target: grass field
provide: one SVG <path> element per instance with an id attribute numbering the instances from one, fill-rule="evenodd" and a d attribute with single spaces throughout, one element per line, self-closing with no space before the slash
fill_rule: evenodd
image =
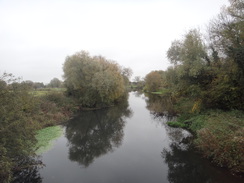
<path id="1" fill-rule="evenodd" d="M 150 93 L 154 94 L 163 95 L 168 93 L 171 92 L 167 89 L 161 89 L 161 90 L 153 92 Z"/>
<path id="2" fill-rule="evenodd" d="M 31 95 L 32 94 L 35 96 L 41 96 L 46 95 L 51 92 L 63 92 L 67 89 L 63 88 L 43 88 L 45 89 L 40 89 L 31 91 Z"/>

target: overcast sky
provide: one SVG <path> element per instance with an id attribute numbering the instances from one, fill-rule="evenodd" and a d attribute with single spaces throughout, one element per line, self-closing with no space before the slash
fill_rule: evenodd
<path id="1" fill-rule="evenodd" d="M 7 72 L 23 78 L 23 80 L 29 80 L 47 83 L 55 77 L 62 79 L 63 72 L 62 66 L 67 55 L 71 55 L 80 50 L 86 50 L 92 55 L 100 55 L 104 56 L 108 59 L 114 60 L 124 67 L 130 67 L 134 73 L 132 79 L 136 76 L 144 77 L 148 73 L 153 70 L 166 70 L 169 65 L 166 56 L 166 52 L 173 40 L 181 38 L 189 29 L 196 28 L 204 29 L 210 20 L 220 12 L 220 8 L 224 5 L 228 5 L 228 0 L 0 0 L 0 73 Z"/>

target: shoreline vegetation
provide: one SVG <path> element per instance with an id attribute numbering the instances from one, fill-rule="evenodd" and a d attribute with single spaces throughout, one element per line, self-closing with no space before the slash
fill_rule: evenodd
<path id="1" fill-rule="evenodd" d="M 194 135 L 193 144 L 196 148 L 201 154 L 219 167 L 223 167 L 229 169 L 231 173 L 239 176 L 243 177 L 244 171 L 244 153 L 243 149 L 244 145 L 244 115 L 243 111 L 237 110 L 231 110 L 227 111 L 215 109 L 206 109 L 203 111 L 195 113 L 183 109 L 180 111 L 178 111 L 179 117 L 174 121 L 167 122 L 167 125 L 177 128 L 181 128 L 185 129 L 189 131 Z"/>
<path id="2" fill-rule="evenodd" d="M 204 157 L 210 160 L 214 164 L 220 167 L 228 169 L 230 173 L 236 176 L 243 177 L 244 173 L 244 148 L 244 114 L 243 110 L 232 109 L 232 110 L 211 109 L 203 108 L 200 110 L 196 110 L 196 102 L 190 98 L 186 97 L 187 96 L 176 98 L 172 97 L 173 93 L 163 93 L 161 90 L 153 92 L 144 92 L 148 95 L 154 95 L 156 98 L 154 102 L 154 106 L 152 106 L 152 110 L 159 116 L 166 115 L 176 115 L 177 117 L 174 121 L 170 121 L 166 123 L 169 126 L 175 128 L 182 128 L 187 130 L 193 134 L 192 143 L 196 150 Z M 165 101 L 164 98 L 169 98 L 170 102 Z M 170 112 L 165 114 L 164 111 Z M 170 103 L 170 105 L 165 104 Z"/>

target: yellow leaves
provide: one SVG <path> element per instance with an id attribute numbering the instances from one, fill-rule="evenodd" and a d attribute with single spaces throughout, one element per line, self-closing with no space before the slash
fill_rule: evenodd
<path id="1" fill-rule="evenodd" d="M 191 110 L 191 113 L 200 112 L 201 104 L 202 104 L 202 100 L 201 99 L 197 99 L 199 100 L 196 100 Z"/>

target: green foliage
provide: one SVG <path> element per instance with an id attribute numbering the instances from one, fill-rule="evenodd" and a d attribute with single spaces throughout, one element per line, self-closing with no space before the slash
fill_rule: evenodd
<path id="1" fill-rule="evenodd" d="M 36 128 L 30 116 L 33 111 L 35 103 L 35 99 L 30 95 L 28 89 L 25 85 L 17 83 L 17 80 L 10 74 L 4 74 L 0 79 L 0 117 L 0 166 L 1 164 L 0 173 L 0 179 L 4 182 L 9 182 L 12 177 L 12 170 L 17 169 L 15 168 L 21 169 L 21 161 L 27 158 L 34 153 L 32 147 L 36 141 L 34 136 Z M 16 82 L 15 85 L 6 85 L 10 82 Z"/>
<path id="2" fill-rule="evenodd" d="M 206 157 L 211 158 L 213 162 L 223 167 L 228 167 L 232 171 L 236 173 L 244 173 L 244 164 L 243 166 L 244 158 L 244 153 L 243 149 L 244 145 L 244 113 L 241 111 L 230 111 L 226 112 L 218 110 L 212 111 L 206 111 L 201 114 L 197 114 L 185 113 L 180 116 L 177 121 L 171 122 L 167 122 L 168 126 L 175 127 L 185 128 L 193 132 L 197 137 L 194 142 L 194 143 L 203 153 Z"/>
<path id="3" fill-rule="evenodd" d="M 77 110 L 76 105 L 72 99 L 67 97 L 59 91 L 50 91 L 44 95 L 38 96 L 33 94 L 32 88 L 25 83 L 20 83 L 18 79 L 14 78 L 11 74 L 4 74 L 0 79 L 0 155 L 0 178 L 1 182 L 10 182 L 14 172 L 20 172 L 36 163 L 28 160 L 35 157 L 35 153 L 34 149 L 36 142 L 36 130 L 40 129 L 44 127 L 56 124 L 68 119 L 72 115 L 75 110 Z"/>
<path id="4" fill-rule="evenodd" d="M 142 91 L 145 86 L 145 84 L 144 79 L 139 76 L 135 76 L 135 79 L 134 77 L 133 82 L 130 82 L 130 88 L 133 90 Z"/>
<path id="5" fill-rule="evenodd" d="M 36 97 L 41 97 L 39 96 L 47 95 L 51 92 L 59 93 L 63 93 L 67 90 L 64 88 L 40 88 L 42 89 L 33 90 L 32 89 L 30 93 Z"/>
<path id="6" fill-rule="evenodd" d="M 192 78 L 190 77 L 196 78 L 202 72 L 203 68 L 206 63 L 206 55 L 207 57 L 206 49 L 205 45 L 204 45 L 201 37 L 200 32 L 195 29 L 191 30 L 185 35 L 183 40 L 181 41 L 178 40 L 173 42 L 167 53 L 167 56 L 171 63 L 175 65 L 179 65 L 179 76 L 182 77 L 186 77 L 190 79 Z"/>
<path id="7" fill-rule="evenodd" d="M 172 127 L 179 128 L 186 128 L 186 125 L 182 123 L 176 121 L 174 122 L 167 122 L 168 125 Z"/>
<path id="8" fill-rule="evenodd" d="M 159 94 L 159 95 L 163 93 L 160 91 L 156 91 L 158 92 L 150 92 L 153 94 Z"/>
<path id="9" fill-rule="evenodd" d="M 198 115 L 189 113 L 183 113 L 179 118 L 178 116 L 177 121 L 169 122 L 167 122 L 168 125 L 174 127 L 186 128 L 187 129 L 194 133 L 195 133 L 204 126 L 205 122 L 205 120 L 206 116 L 201 114 L 202 115 Z"/>
<path id="10" fill-rule="evenodd" d="M 146 75 L 145 80 L 145 90 L 151 92 L 155 92 L 159 90 L 163 85 L 163 81 L 162 76 L 163 71 L 154 71 L 150 72 L 150 73 Z"/>
<path id="11" fill-rule="evenodd" d="M 111 105 L 115 102 L 119 100 L 125 93 L 125 83 L 124 78 L 130 75 L 129 70 L 124 70 L 123 74 L 117 63 L 110 61 L 106 60 L 104 57 L 98 56 L 91 57 L 87 52 L 82 51 L 66 58 L 63 68 L 64 71 L 65 85 L 66 86 L 68 95 L 78 99 L 82 107 L 88 107 L 92 108 L 103 107 Z"/>
<path id="12" fill-rule="evenodd" d="M 211 158 L 213 162 L 214 162 L 221 166 L 228 167 L 232 171 L 236 173 L 244 173 L 244 153 L 243 149 L 244 145 L 244 115 L 242 111 L 232 111 L 228 112 L 218 111 L 214 111 L 209 113 L 204 127 L 197 131 L 197 135 L 198 137 L 195 142 L 197 147 L 203 152 L 205 156 Z"/>
<path id="13" fill-rule="evenodd" d="M 230 0 L 230 6 L 223 9 L 217 18 L 213 20 L 210 24 L 209 29 L 209 36 L 211 41 L 211 45 L 217 58 L 213 64 L 215 73 L 214 78 L 211 83 L 210 88 L 210 92 L 206 96 L 206 98 L 213 98 L 213 100 L 208 100 L 208 105 L 224 109 L 239 109 L 244 110 L 243 101 L 244 103 L 244 92 L 243 94 L 244 86 L 244 23 L 244 5 L 243 1 L 239 0 Z"/>
<path id="14" fill-rule="evenodd" d="M 36 98 L 37 102 L 36 103 L 36 107 L 35 109 L 36 113 L 32 116 L 35 121 L 37 121 L 37 124 L 39 128 L 47 127 L 48 126 L 52 126 L 65 121 L 68 120 L 73 113 L 78 110 L 77 105 L 77 104 L 72 98 L 65 96 L 63 92 L 62 94 L 60 91 L 53 91 L 49 92 L 45 95 L 40 96 Z"/>
<path id="15" fill-rule="evenodd" d="M 166 86 L 169 87 L 172 92 L 172 96 L 177 98 L 186 97 L 193 99 L 195 101 L 201 101 L 201 105 L 197 106 L 196 102 L 193 104 L 192 109 L 196 109 L 196 107 L 204 108 L 217 108 L 226 110 L 237 109 L 244 110 L 244 68 L 244 56 L 244 26 L 243 22 L 244 17 L 243 10 L 244 6 L 242 1 L 236 0 L 238 1 L 231 1 L 231 6 L 224 8 L 217 18 L 210 23 L 209 30 L 209 39 L 205 41 L 198 30 L 191 30 L 186 34 L 184 36 L 182 40 L 177 40 L 173 42 L 167 53 L 168 60 L 175 66 L 169 68 L 165 73 L 165 77 L 167 82 Z M 203 44 L 208 41 L 208 45 Z"/>
<path id="16" fill-rule="evenodd" d="M 62 81 L 61 81 L 57 78 L 53 78 L 48 85 L 48 87 L 55 88 L 60 88 L 62 85 Z"/>

